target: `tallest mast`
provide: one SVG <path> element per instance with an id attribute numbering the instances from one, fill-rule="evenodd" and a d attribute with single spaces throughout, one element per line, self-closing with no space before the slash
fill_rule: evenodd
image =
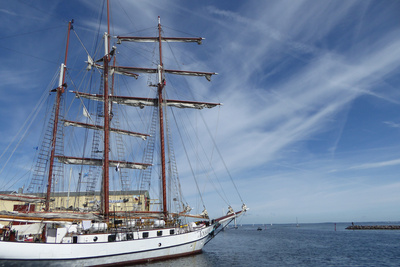
<path id="1" fill-rule="evenodd" d="M 158 76 L 159 74 L 158 81 L 158 99 L 159 117 L 160 137 L 161 155 L 162 177 L 162 187 L 163 209 L 164 219 L 167 219 L 167 213 L 168 215 L 167 207 L 166 184 L 166 177 L 165 154 L 165 146 L 164 133 L 163 110 L 163 98 L 162 94 L 165 86 L 165 82 L 163 70 L 162 53 L 162 47 L 161 28 L 160 17 L 158 17 L 158 28 L 159 34 L 158 38 L 159 46 L 159 57 Z"/>
<path id="2" fill-rule="evenodd" d="M 109 132 L 110 127 L 109 125 L 110 121 L 109 110 L 108 75 L 108 64 L 110 59 L 109 54 L 109 33 L 105 33 L 105 54 L 103 59 L 104 65 L 104 113 L 104 152 L 103 175 L 103 180 L 102 184 L 103 188 L 102 189 L 103 193 L 102 210 L 105 220 L 108 220 L 109 216 L 109 152 L 110 148 L 109 144 L 110 130 Z M 110 26 L 109 19 L 109 0 L 107 0 L 107 30 L 109 31 Z"/>

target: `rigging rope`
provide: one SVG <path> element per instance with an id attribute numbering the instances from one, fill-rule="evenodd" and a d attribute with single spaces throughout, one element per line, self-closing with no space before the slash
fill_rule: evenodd
<path id="1" fill-rule="evenodd" d="M 7 147 L 3 152 L 0 158 L 0 160 L 14 142 L 21 132 L 25 127 L 27 124 L 27 126 L 21 137 L 5 163 L 0 171 L 0 175 L 1 174 L 9 161 L 21 143 L 24 139 L 27 133 L 42 107 L 45 102 L 45 100 L 49 95 L 48 90 L 44 90 L 44 91 L 41 97 L 34 108 L 33 112 L 29 114 L 28 118 L 25 121 L 13 139 Z M 56 72 L 50 84 L 54 84 L 54 82 L 57 78 L 59 72 L 60 71 Z"/>
<path id="2" fill-rule="evenodd" d="M 203 122 L 203 123 L 206 127 L 208 133 L 214 145 L 214 147 L 218 153 L 219 156 L 222 161 L 228 175 L 239 197 L 243 205 L 244 202 L 231 175 L 227 166 L 217 145 L 206 122 L 202 113 L 200 113 L 200 116 Z M 176 62 L 179 66 L 179 62 L 178 62 L 174 52 L 168 42 L 166 43 L 168 44 L 172 54 L 173 55 Z M 188 90 L 192 96 L 194 99 L 193 91 L 194 90 Z M 189 83 L 187 86 L 190 88 Z"/>
<path id="3" fill-rule="evenodd" d="M 217 152 L 218 152 L 219 155 L 221 160 L 222 160 L 224 166 L 231 181 L 243 205 L 244 202 L 237 188 L 236 184 L 235 184 L 227 166 L 217 145 L 216 144 L 215 139 L 212 137 L 211 132 L 207 124 L 206 123 L 204 118 L 202 114 L 200 112 L 201 119 L 202 117 L 203 122 L 205 125 L 207 130 L 210 135 L 211 139 L 212 140 Z"/>
<path id="4" fill-rule="evenodd" d="M 192 165 L 190 161 L 188 161 L 189 166 L 191 171 L 194 178 L 194 179 L 198 193 L 199 193 L 202 204 L 204 209 L 205 209 L 205 206 L 201 192 L 197 181 L 196 176 L 193 169 Z M 184 151 L 185 151 L 186 157 L 189 158 L 189 156 L 185 145 L 182 141 Z M 178 126 L 177 128 L 178 132 L 181 139 L 182 140 L 183 140 L 183 138 L 180 130 Z M 172 113 L 175 120 L 176 122 L 176 119 L 173 111 Z"/>
<path id="5" fill-rule="evenodd" d="M 234 182 L 224 161 L 220 152 L 219 151 L 215 141 L 206 123 L 202 114 L 203 113 L 200 113 L 204 124 L 206 125 L 209 135 L 212 140 L 214 144 L 213 150 L 211 155 L 211 159 L 214 152 L 213 152 L 215 148 L 217 150 L 220 157 L 223 162 L 227 172 L 235 189 L 238 194 L 240 199 L 243 204 L 243 201 Z M 223 199 L 227 205 L 230 205 L 227 197 L 225 191 L 222 186 L 218 178 L 217 180 L 221 190 L 224 195 L 224 197 L 223 198 L 219 191 L 220 190 L 216 190 L 219 195 L 220 195 L 221 199 Z M 168 45 L 174 58 L 176 63 L 179 65 L 179 63 L 176 56 L 171 47 L 169 43 L 167 42 Z M 188 90 L 191 94 L 193 99 L 195 99 L 195 98 L 193 94 L 193 90 Z M 209 179 L 210 183 L 211 182 L 215 189 L 217 189 L 215 185 L 214 184 L 213 180 Z M 200 139 L 198 136 L 196 131 L 196 137 L 199 141 Z M 217 176 L 214 170 L 213 171 L 215 176 L 217 177 Z M 211 160 L 210 158 L 209 161 L 210 166 L 211 164 Z M 191 121 L 189 118 L 189 123 L 191 123 Z M 189 84 L 186 85 L 190 88 Z M 203 148 L 202 146 L 203 150 L 204 152 L 204 146 Z M 204 167 L 203 168 L 206 170 Z"/>
<path id="6" fill-rule="evenodd" d="M 230 205 L 227 197 L 223 188 L 218 179 L 217 180 L 220 186 L 220 189 L 217 188 L 214 183 L 213 180 L 208 177 L 208 175 L 207 173 L 207 177 L 209 181 L 210 181 L 216 192 L 225 203 L 226 204 L 229 206 Z M 178 123 L 174 112 L 172 108 L 171 107 L 171 111 L 173 115 L 175 122 L 176 125 L 178 125 Z M 206 168 L 203 164 L 200 164 L 203 170 L 208 173 L 210 168 Z M 204 154 L 207 155 L 207 154 L 203 146 L 201 146 L 202 149 Z M 208 163 L 211 167 L 212 166 L 212 162 L 209 160 L 208 159 Z M 199 142 L 200 139 L 196 132 L 196 137 Z M 217 176 L 214 169 L 212 169 L 215 176 L 216 178 Z M 185 131 L 187 136 L 191 136 L 190 135 L 187 131 L 188 130 Z M 189 140 L 192 146 L 194 147 L 193 143 L 191 141 L 189 137 Z M 183 141 L 182 136 L 181 138 L 183 146 L 185 145 Z M 196 154 L 198 160 L 200 160 L 199 156 Z M 222 196 L 220 192 L 220 190 L 223 194 Z M 190 124 L 190 120 L 188 117 L 189 122 Z M 183 128 L 186 129 L 186 127 Z"/>
<path id="7" fill-rule="evenodd" d="M 84 49 L 88 56 L 90 56 L 90 54 L 84 45 L 82 41 L 79 37 L 75 30 L 73 29 L 72 29 L 74 33 L 81 45 L 83 49 Z"/>

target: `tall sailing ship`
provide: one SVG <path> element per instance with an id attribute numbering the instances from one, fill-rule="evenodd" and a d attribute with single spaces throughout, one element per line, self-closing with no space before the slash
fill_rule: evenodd
<path id="1" fill-rule="evenodd" d="M 104 54 L 98 58 L 88 55 L 87 71 L 99 75 L 101 83 L 95 83 L 90 77 L 91 88 L 98 87 L 97 92 L 81 90 L 73 81 L 67 82 L 68 67 L 67 63 L 70 34 L 73 29 L 73 21 L 69 22 L 65 58 L 60 68 L 58 86 L 51 91 L 55 97 L 54 105 L 49 118 L 49 125 L 37 154 L 37 161 L 25 194 L 22 190 L 17 194 L 4 193 L 0 195 L 1 201 L 20 201 L 21 205 L 14 205 L 14 211 L 0 211 L 0 259 L 15 263 L 37 262 L 43 264 L 113 265 L 164 259 L 199 253 L 205 245 L 230 223 L 246 212 L 248 207 L 242 201 L 240 210 L 234 211 L 230 205 L 228 213 L 212 220 L 209 216 L 202 197 L 200 199 L 202 212 L 191 214 L 191 208 L 185 201 L 179 181 L 175 156 L 172 145 L 173 138 L 170 125 L 175 118 L 174 108 L 193 109 L 213 108 L 221 104 L 215 103 L 169 99 L 166 92 L 168 75 L 202 76 L 208 80 L 217 73 L 166 69 L 163 63 L 163 43 L 183 42 L 201 44 L 203 38 L 181 37 L 165 37 L 158 17 L 157 35 L 153 37 L 111 36 L 108 21 L 108 30 L 104 35 Z M 118 66 L 119 51 L 116 46 L 128 42 L 157 44 L 157 64 L 152 68 Z M 136 78 L 143 74 L 155 77 L 154 82 L 147 82 L 155 96 L 120 96 L 116 87 L 116 77 L 120 75 Z M 78 138 L 82 145 L 80 155 L 68 155 L 64 138 L 67 134 L 65 128 L 72 128 L 84 136 Z M 64 94 L 72 94 L 79 103 L 84 116 L 77 119 L 66 119 L 67 112 L 63 112 Z M 60 192 L 60 181 L 68 180 L 67 169 L 77 170 L 79 177 L 75 195 L 84 196 L 75 201 L 68 185 L 68 192 Z M 125 153 L 133 144 L 129 139 L 137 139 L 147 144 L 141 145 L 140 156 Z M 148 111 L 149 122 L 144 122 L 144 116 L 134 117 L 131 111 L 122 111 L 118 106 Z M 149 132 L 141 133 L 120 128 L 142 121 Z M 110 172 L 117 176 L 120 189 L 116 190 L 115 180 L 110 179 Z M 160 185 L 151 191 L 150 184 L 158 179 Z M 142 157 L 141 164 L 126 159 Z M 122 112 L 127 121 L 123 123 L 118 119 Z M 192 185 L 201 193 L 196 179 Z M 139 173 L 133 182 L 131 171 Z M 160 196 L 156 199 L 149 198 L 158 191 Z M 56 203 L 63 195 L 63 204 Z M 177 128 L 179 136 L 185 130 Z M 132 190 L 134 181 L 137 191 Z M 172 111 L 172 115 L 167 115 L 167 111 Z M 190 154 L 184 146 L 185 154 Z M 91 154 L 85 157 L 89 149 Z M 160 172 L 155 170 L 160 165 Z M 135 202 L 130 206 L 124 204 Z"/>

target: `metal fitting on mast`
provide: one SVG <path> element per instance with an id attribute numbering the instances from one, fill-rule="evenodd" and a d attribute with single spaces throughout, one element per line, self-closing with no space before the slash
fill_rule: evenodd
<path id="1" fill-rule="evenodd" d="M 109 36 L 107 32 L 104 33 L 105 45 L 105 55 L 108 55 L 109 54 L 108 45 L 108 38 Z"/>

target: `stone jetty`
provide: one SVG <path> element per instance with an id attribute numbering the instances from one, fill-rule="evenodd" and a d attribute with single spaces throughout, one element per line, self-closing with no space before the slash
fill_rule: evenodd
<path id="1" fill-rule="evenodd" d="M 350 230 L 400 230 L 400 225 L 365 225 L 367 226 L 359 225 L 351 225 L 353 226 L 349 226 L 345 229 Z"/>

